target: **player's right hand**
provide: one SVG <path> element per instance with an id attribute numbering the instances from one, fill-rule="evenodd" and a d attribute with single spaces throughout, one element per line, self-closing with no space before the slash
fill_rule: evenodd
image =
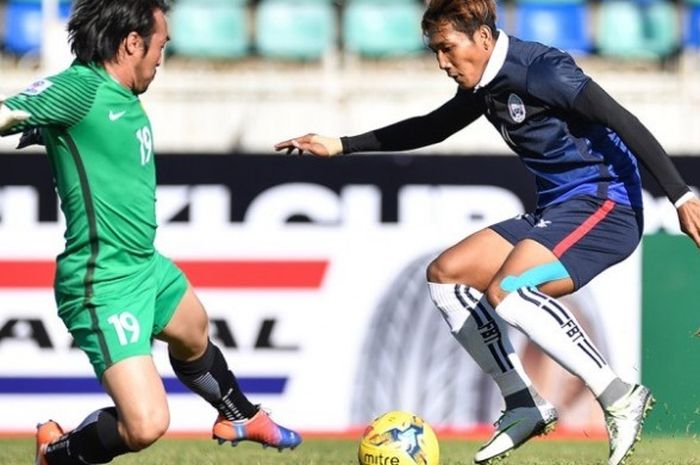
<path id="1" fill-rule="evenodd" d="M 4 105 L 5 96 L 0 95 L 0 133 L 23 121 L 27 119 L 32 115 L 24 111 L 20 110 L 12 110 Z"/>
<path id="2" fill-rule="evenodd" d="M 295 150 L 300 155 L 307 152 L 313 155 L 324 157 L 329 157 L 342 154 L 342 144 L 340 138 L 324 136 L 312 133 L 291 139 L 275 144 L 274 149 L 278 151 L 286 150 L 287 154 L 292 154 Z"/>
<path id="3" fill-rule="evenodd" d="M 684 203 L 677 209 L 681 230 L 693 240 L 698 248 L 700 248 L 700 199 L 694 197 Z"/>

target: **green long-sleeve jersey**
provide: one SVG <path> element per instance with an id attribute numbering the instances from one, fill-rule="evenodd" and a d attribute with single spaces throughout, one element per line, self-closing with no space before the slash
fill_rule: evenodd
<path id="1" fill-rule="evenodd" d="M 16 133 L 32 127 L 40 127 L 52 168 L 58 193 L 66 220 L 65 249 L 57 258 L 56 291 L 73 295 L 91 295 L 101 288 L 108 292 L 112 284 L 127 284 L 131 276 L 153 257 L 156 226 L 155 207 L 155 172 L 151 124 L 138 97 L 115 80 L 100 65 L 86 65 L 75 62 L 69 68 L 57 75 L 38 81 L 24 91 L 4 102 L 11 109 L 20 109 L 32 114 L 29 119 L 13 127 L 4 134 Z"/>

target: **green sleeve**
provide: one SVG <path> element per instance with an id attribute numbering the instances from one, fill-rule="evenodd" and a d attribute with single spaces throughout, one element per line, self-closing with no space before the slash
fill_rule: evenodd
<path id="1" fill-rule="evenodd" d="M 30 118 L 6 130 L 2 135 L 19 133 L 29 128 L 46 127 L 68 128 L 80 122 L 88 113 L 93 103 L 99 86 L 99 82 L 71 72 L 70 68 L 61 74 L 37 81 L 22 92 L 4 101 L 7 107 L 14 110 L 23 110 L 31 114 Z"/>

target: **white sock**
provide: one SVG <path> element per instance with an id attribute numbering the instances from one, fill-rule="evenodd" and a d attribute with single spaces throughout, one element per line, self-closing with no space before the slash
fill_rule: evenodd
<path id="1" fill-rule="evenodd" d="M 431 298 L 447 322 L 455 339 L 461 344 L 480 367 L 494 379 L 504 397 L 530 387 L 532 383 L 526 374 L 519 358 L 513 349 L 507 334 L 507 327 L 480 291 L 462 284 L 444 284 L 428 282 Z"/>
<path id="2" fill-rule="evenodd" d="M 616 376 L 598 350 L 567 308 L 559 302 L 534 288 L 527 287 L 519 289 L 511 293 L 496 307 L 496 311 L 506 321 L 520 330 L 563 367 L 583 380 L 593 392 L 597 398 L 616 377 Z"/>

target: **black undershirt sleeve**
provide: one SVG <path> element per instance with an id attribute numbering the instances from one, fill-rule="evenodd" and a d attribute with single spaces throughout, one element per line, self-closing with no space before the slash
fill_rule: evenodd
<path id="1" fill-rule="evenodd" d="M 372 151 L 400 151 L 418 148 L 441 142 L 451 135 L 468 125 L 484 113 L 483 103 L 473 97 L 473 93 L 465 91 L 459 91 L 453 98 L 440 107 L 428 114 L 407 119 L 382 128 L 373 130 L 363 134 L 341 138 L 344 154 Z"/>
<path id="2" fill-rule="evenodd" d="M 601 88 L 598 84 L 591 80 L 585 86 L 574 101 L 573 109 L 583 117 L 589 120 L 600 123 L 616 132 L 631 151 L 642 164 L 655 178 L 669 199 L 674 203 L 681 197 L 690 190 L 667 154 L 658 141 L 642 123 Z"/>

